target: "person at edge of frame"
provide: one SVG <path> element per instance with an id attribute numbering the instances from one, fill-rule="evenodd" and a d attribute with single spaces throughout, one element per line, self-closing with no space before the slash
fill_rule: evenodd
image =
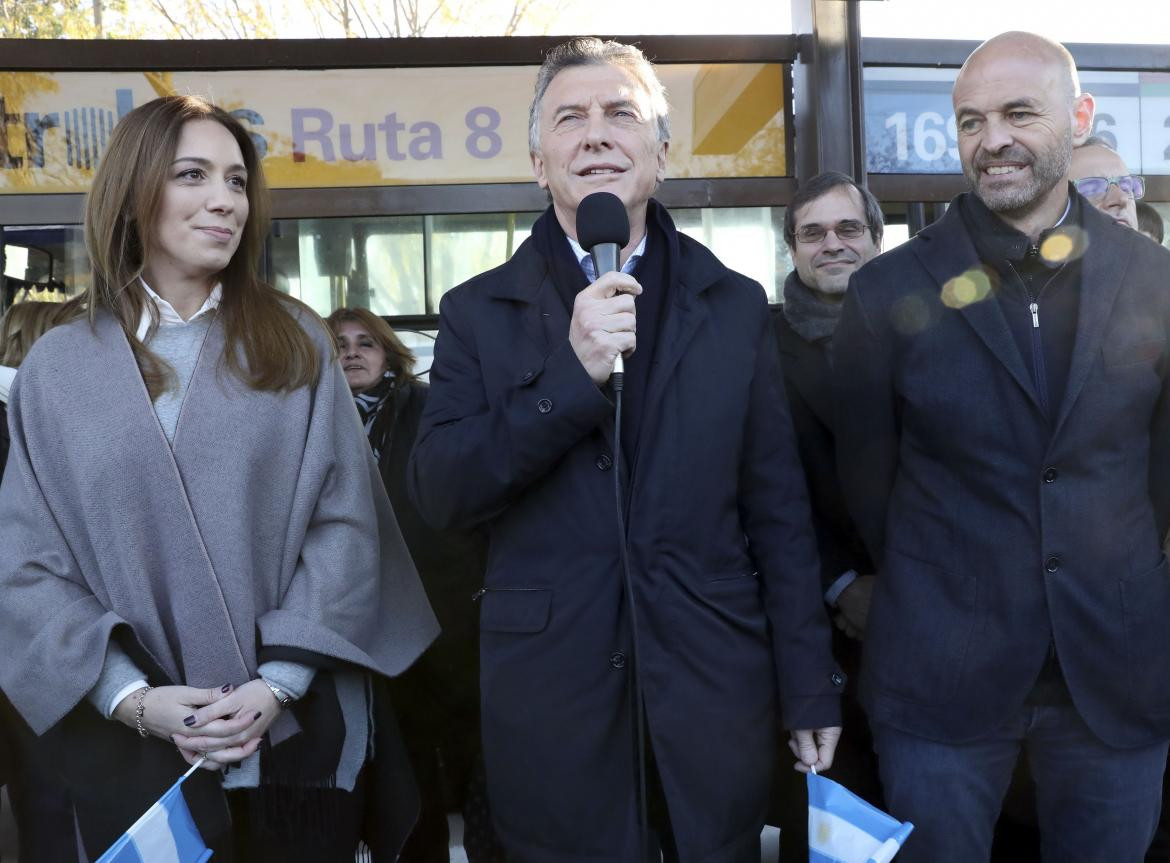
<path id="1" fill-rule="evenodd" d="M 1139 228 L 1136 203 L 1144 194 L 1144 181 L 1142 177 L 1131 174 L 1123 159 L 1104 139 L 1098 136 L 1092 136 L 1073 150 L 1070 167 L 1069 177 L 1080 194 L 1099 210 L 1122 224 L 1135 230 Z"/>
<path id="2" fill-rule="evenodd" d="M 138 106 L 116 125 L 86 202 L 86 244 L 93 270 L 82 316 L 40 337 L 20 367 L 9 401 L 11 442 L 0 502 L 0 686 L 66 783 L 87 859 L 99 857 L 193 764 L 203 765 L 183 784 L 183 794 L 205 842 L 219 861 L 350 863 L 361 838 L 384 860 L 394 860 L 417 812 L 417 789 L 391 714 L 379 704 L 369 676 L 400 674 L 436 636 L 437 626 L 385 495 L 326 326 L 309 308 L 260 281 L 257 272 L 267 224 L 267 190 L 253 140 L 236 119 L 199 96 L 166 96 Z M 367 802 L 377 810 L 376 821 L 365 822 Z"/>
<path id="3" fill-rule="evenodd" d="M 1026 753 L 1035 784 L 1042 860 L 1141 863 L 1155 830 L 1170 733 L 1170 573 L 1161 545 L 1170 521 L 1170 299 L 1165 284 L 1169 253 L 1091 206 L 1068 181 L 1073 148 L 1091 133 L 1093 97 L 1080 91 L 1073 58 L 1062 45 L 1035 34 L 1009 31 L 984 42 L 967 58 L 953 88 L 961 164 L 972 190 L 955 198 L 943 218 L 854 274 L 834 343 L 839 466 L 851 513 L 877 566 L 867 629 L 860 690 L 872 727 L 886 803 L 916 828 L 898 856 L 907 863 L 987 863 L 997 815 L 1018 757 Z"/>

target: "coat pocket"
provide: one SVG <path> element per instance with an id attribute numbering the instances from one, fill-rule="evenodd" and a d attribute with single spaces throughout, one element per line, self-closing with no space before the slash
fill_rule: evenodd
<path id="1" fill-rule="evenodd" d="M 480 596 L 481 608 L 480 624 L 483 631 L 507 633 L 539 633 L 547 627 L 550 613 L 552 590 L 547 588 L 485 588 Z"/>
<path id="2" fill-rule="evenodd" d="M 1170 616 L 1170 567 L 1164 555 L 1156 566 L 1122 580 L 1120 586 L 1125 632 L 1126 666 L 1130 679 L 1129 695 L 1136 711 L 1165 713 L 1170 707 L 1170 663 L 1167 659 L 1167 643 L 1166 626 Z"/>
<path id="3" fill-rule="evenodd" d="M 748 632 L 757 640 L 767 639 L 767 624 L 758 572 L 740 572 L 714 575 L 703 581 L 701 590 L 703 603 L 720 623 L 721 627 L 730 627 L 734 630 Z"/>
<path id="4" fill-rule="evenodd" d="M 946 568 L 887 547 L 884 563 L 876 581 L 864 647 L 867 672 L 874 674 L 881 687 L 905 700 L 928 705 L 945 704 L 954 698 L 964 678 L 967 654 L 976 627 L 978 586 L 974 577 L 957 574 Z"/>

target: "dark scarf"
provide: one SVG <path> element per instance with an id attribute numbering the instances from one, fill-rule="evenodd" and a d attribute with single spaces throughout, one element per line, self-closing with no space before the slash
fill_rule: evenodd
<path id="1" fill-rule="evenodd" d="M 551 279 L 566 310 L 571 316 L 576 295 L 589 284 L 587 279 L 578 262 L 551 205 L 535 222 L 532 229 L 532 238 L 538 252 L 549 268 Z"/>
<path id="2" fill-rule="evenodd" d="M 831 339 L 839 322 L 844 303 L 842 298 L 834 302 L 808 287 L 795 270 L 786 277 L 783 290 L 784 301 L 782 310 L 785 317 L 792 328 L 802 339 L 811 344 Z"/>
<path id="3" fill-rule="evenodd" d="M 354 395 L 355 404 L 374 453 L 375 459 L 380 458 L 380 452 L 385 442 L 381 439 L 385 435 L 375 432 L 375 424 L 382 409 L 393 392 L 395 387 L 395 373 L 388 369 L 383 375 L 380 381 L 372 387 L 360 393 Z"/>
<path id="4" fill-rule="evenodd" d="M 638 323 L 638 348 L 625 362 L 625 385 L 623 395 L 622 447 L 632 465 L 636 456 L 636 447 L 642 421 L 642 411 L 659 335 L 669 310 L 670 300 L 677 288 L 677 262 L 680 254 L 677 230 L 665 207 L 652 199 L 648 203 L 646 219 L 647 245 L 632 274 L 644 290 L 635 300 Z M 576 295 L 589 284 L 551 207 L 534 224 L 532 235 L 536 249 L 548 265 L 553 283 L 570 316 Z"/>
<path id="5" fill-rule="evenodd" d="M 1030 237 L 1006 223 L 973 193 L 967 193 L 955 199 L 961 216 L 981 261 L 989 265 L 1001 278 L 1010 275 L 1013 269 L 1032 268 L 1037 272 L 1058 270 L 1061 265 L 1048 262 L 1041 256 L 1028 254 L 1033 247 Z M 1069 210 L 1060 224 L 1041 232 L 1034 246 L 1039 247 L 1053 234 L 1069 228 L 1079 229 L 1082 220 L 1080 198 L 1071 187 Z"/>

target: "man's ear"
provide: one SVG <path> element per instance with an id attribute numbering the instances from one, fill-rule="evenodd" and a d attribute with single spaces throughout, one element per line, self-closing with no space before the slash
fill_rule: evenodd
<path id="1" fill-rule="evenodd" d="M 1092 134 L 1095 111 L 1095 100 L 1089 92 L 1083 92 L 1075 99 L 1073 111 L 1073 147 L 1079 146 Z"/>
<path id="2" fill-rule="evenodd" d="M 543 160 L 537 153 L 533 152 L 530 156 L 533 172 L 539 187 L 547 190 L 548 186 L 548 181 L 544 169 Z"/>
<path id="3" fill-rule="evenodd" d="M 659 184 L 665 179 L 666 173 L 667 155 L 669 147 L 669 141 L 662 141 L 660 145 L 657 157 L 656 182 Z"/>

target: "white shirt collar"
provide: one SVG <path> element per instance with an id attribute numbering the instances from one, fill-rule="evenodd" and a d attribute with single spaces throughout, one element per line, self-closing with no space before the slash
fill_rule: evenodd
<path id="1" fill-rule="evenodd" d="M 592 264 L 589 252 L 584 249 L 576 239 L 565 234 L 580 265 L 588 276 L 593 272 Z M 635 263 L 645 252 L 647 242 L 648 232 L 644 232 L 642 239 L 623 266 L 622 271 L 627 273 L 631 272 Z M 586 266 L 587 260 L 591 262 Z"/>
<path id="2" fill-rule="evenodd" d="M 191 318 L 186 321 L 181 317 L 170 303 L 151 288 L 141 277 L 140 282 L 157 309 L 160 325 L 182 325 L 192 322 L 204 314 L 217 308 L 222 298 L 222 284 L 217 283 L 201 307 Z M 141 342 L 149 331 L 152 320 L 149 306 L 144 306 L 136 336 Z"/>
<path id="3" fill-rule="evenodd" d="M 8 403 L 11 387 L 17 372 L 15 368 L 4 366 L 0 366 L 0 402 Z"/>
<path id="4" fill-rule="evenodd" d="M 1064 211 L 1053 227 L 1054 228 L 1059 227 L 1067 218 L 1071 210 L 1072 196 L 1070 195 Z"/>

